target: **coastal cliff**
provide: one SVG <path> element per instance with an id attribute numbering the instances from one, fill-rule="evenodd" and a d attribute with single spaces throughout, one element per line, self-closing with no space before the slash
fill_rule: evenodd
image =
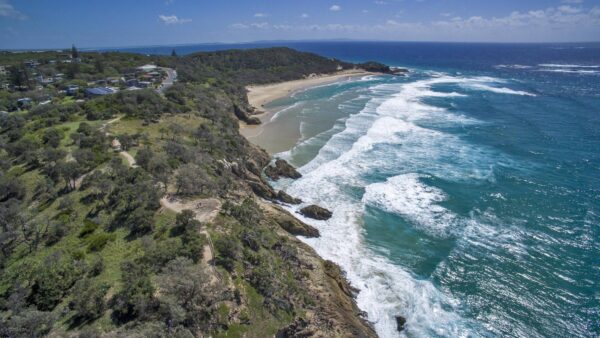
<path id="1" fill-rule="evenodd" d="M 181 80 L 165 90 L 124 90 L 95 98 L 57 93 L 50 102 L 17 110 L 10 100 L 26 95 L 40 97 L 57 88 L 46 87 L 27 92 L 19 86 L 4 91 L 1 103 L 8 112 L 0 115 L 0 236 L 0 335 L 37 337 L 42 336 L 138 336 L 355 337 L 376 337 L 375 332 L 354 303 L 355 289 L 351 288 L 338 266 L 324 260 L 294 236 L 317 237 L 320 231 L 294 218 L 276 203 L 299 203 L 297 197 L 274 191 L 262 176 L 272 160 L 269 155 L 240 136 L 238 125 L 254 111 L 247 101 L 245 85 L 306 78 L 311 74 L 333 74 L 341 68 L 354 69 L 355 65 L 283 48 L 203 53 L 182 57 L 159 57 L 122 53 L 83 53 L 70 81 L 81 84 L 120 71 L 127 74 L 142 65 L 153 63 L 168 70 L 176 69 Z M 64 64 L 48 62 L 61 56 L 57 52 L 0 54 L 0 61 L 20 71 L 19 63 L 35 57 L 41 60 L 38 72 L 61 72 Z M 280 163 L 283 176 L 296 176 L 296 172 Z"/>

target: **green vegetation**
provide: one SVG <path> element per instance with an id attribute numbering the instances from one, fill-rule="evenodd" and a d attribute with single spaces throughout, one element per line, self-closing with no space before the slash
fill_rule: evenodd
<path id="1" fill-rule="evenodd" d="M 238 119 L 248 119 L 251 112 L 243 85 L 301 78 L 314 73 L 328 73 L 354 65 L 284 48 L 203 53 L 186 56 L 150 57 L 125 53 L 82 53 L 74 47 L 67 52 L 19 53 L 0 53 L 0 64 L 9 66 L 8 88 L 0 91 L 0 120 L 0 336 L 18 337 L 59 336 L 172 336 L 271 336 L 319 302 L 306 288 L 307 274 L 296 247 L 255 201 L 248 184 L 260 182 L 260 171 L 270 160 L 265 153 L 251 146 L 238 132 Z M 149 62 L 178 70 L 180 81 L 162 94 L 151 89 L 127 91 L 81 101 L 81 91 L 71 96 L 58 92 L 71 83 L 86 87 L 87 82 L 122 76 Z M 160 205 L 165 195 L 197 201 L 218 200 L 223 208 L 212 222 L 199 222 L 194 211 L 174 212 Z M 35 76 L 56 76 L 63 72 L 65 80 L 37 88 Z M 18 106 L 17 98 L 32 97 L 31 106 Z M 119 151 L 135 157 L 136 165 L 130 165 Z M 212 262 L 204 253 L 211 252 Z"/>

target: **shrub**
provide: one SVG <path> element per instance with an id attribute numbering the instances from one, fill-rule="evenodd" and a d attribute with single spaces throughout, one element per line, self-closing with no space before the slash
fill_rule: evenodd
<path id="1" fill-rule="evenodd" d="M 88 252 L 96 252 L 100 251 L 105 247 L 108 242 L 113 241 L 117 238 L 115 234 L 110 234 L 103 232 L 99 233 L 97 233 L 89 237 L 89 239 L 87 247 Z"/>
<path id="2" fill-rule="evenodd" d="M 84 224 L 82 228 L 79 233 L 79 237 L 82 238 L 87 236 L 91 234 L 98 228 L 98 224 L 88 219 L 84 219 L 83 224 Z"/>

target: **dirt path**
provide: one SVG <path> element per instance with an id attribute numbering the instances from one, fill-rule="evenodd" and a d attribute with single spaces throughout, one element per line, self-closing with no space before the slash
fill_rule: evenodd
<path id="1" fill-rule="evenodd" d="M 135 168 L 137 165 L 135 160 L 133 156 L 126 151 L 122 151 L 118 153 L 127 160 L 129 167 Z"/>
<path id="2" fill-rule="evenodd" d="M 179 213 L 185 210 L 192 210 L 195 215 L 195 219 L 203 223 L 211 222 L 219 213 L 221 206 L 221 202 L 215 198 L 199 199 L 187 201 L 167 195 L 160 200 L 161 206 L 174 212 Z M 208 240 L 208 244 L 203 247 L 203 256 L 202 261 L 208 265 L 212 266 L 216 276 L 218 279 L 218 274 L 214 266 L 214 249 L 210 235 L 206 230 L 204 226 L 199 232 L 206 236 Z"/>
<path id="3" fill-rule="evenodd" d="M 109 125 L 117 122 L 123 118 L 123 116 L 119 116 L 117 117 L 102 124 L 102 125 L 99 129 L 100 131 L 105 132 L 105 133 L 107 136 L 110 135 L 107 131 L 106 133 L 106 129 L 108 126 Z"/>

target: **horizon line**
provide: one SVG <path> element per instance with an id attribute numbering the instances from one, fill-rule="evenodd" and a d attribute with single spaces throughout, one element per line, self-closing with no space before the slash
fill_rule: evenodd
<path id="1" fill-rule="evenodd" d="M 517 44 L 523 45 L 528 44 L 534 45 L 555 44 L 591 44 L 600 43 L 600 40 L 596 41 L 573 41 L 537 42 L 533 41 L 529 42 L 521 42 L 468 41 L 448 41 L 426 40 L 388 40 L 366 39 L 335 38 L 331 39 L 291 39 L 261 40 L 228 42 L 196 42 L 173 44 L 135 45 L 82 47 L 78 47 L 74 44 L 81 52 L 107 51 L 125 49 L 135 49 L 165 47 L 185 47 L 199 45 L 236 45 L 257 44 L 280 43 L 324 42 L 367 42 L 390 43 L 428 43 L 451 44 L 496 44 L 500 45 Z M 0 49 L 0 52 L 11 52 L 15 53 L 22 52 L 34 52 L 63 51 L 72 47 L 45 47 L 43 48 L 30 48 Z"/>

